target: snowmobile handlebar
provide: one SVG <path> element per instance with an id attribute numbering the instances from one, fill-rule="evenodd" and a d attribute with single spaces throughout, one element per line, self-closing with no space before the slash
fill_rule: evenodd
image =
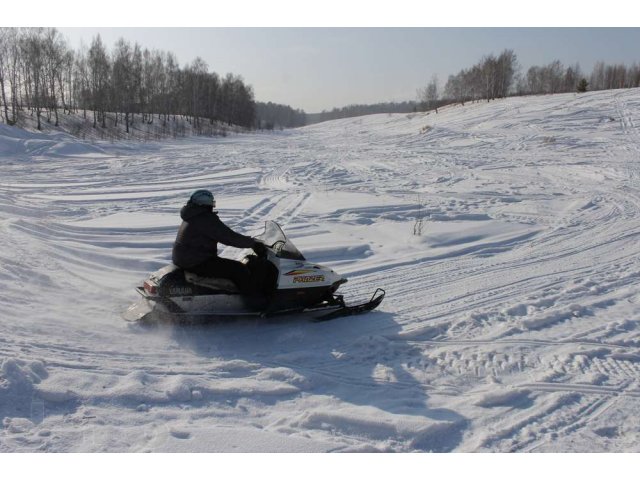
<path id="1" fill-rule="evenodd" d="M 266 257 L 267 251 L 268 246 L 263 243 L 259 241 L 256 241 L 253 246 L 252 249 L 260 259 Z"/>

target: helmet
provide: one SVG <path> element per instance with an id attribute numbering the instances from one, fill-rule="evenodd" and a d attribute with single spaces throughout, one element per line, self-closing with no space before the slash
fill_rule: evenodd
<path id="1" fill-rule="evenodd" d="M 208 190 L 201 189 L 194 192 L 191 196 L 189 201 L 196 205 L 211 206 L 215 206 L 215 202 L 213 194 Z"/>

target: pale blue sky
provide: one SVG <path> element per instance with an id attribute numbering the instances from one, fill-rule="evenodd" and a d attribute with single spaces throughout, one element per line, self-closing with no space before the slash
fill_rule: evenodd
<path id="1" fill-rule="evenodd" d="M 110 48 L 120 36 L 145 47 L 174 51 L 182 66 L 199 56 L 208 63 L 210 70 L 223 75 L 228 72 L 242 75 L 246 82 L 252 85 L 257 100 L 284 103 L 311 113 L 355 103 L 414 100 L 418 89 L 436 73 L 443 85 L 448 75 L 475 64 L 483 54 L 498 54 L 505 48 L 513 48 L 524 71 L 531 65 L 540 65 L 558 59 L 566 65 L 579 62 L 584 71 L 589 72 L 596 61 L 603 60 L 608 63 L 627 63 L 640 62 L 640 28 L 111 28 L 59 28 L 75 48 L 82 39 L 88 45 L 98 32 Z"/>

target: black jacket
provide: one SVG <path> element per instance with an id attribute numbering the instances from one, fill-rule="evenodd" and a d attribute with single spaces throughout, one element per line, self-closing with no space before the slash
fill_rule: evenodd
<path id="1" fill-rule="evenodd" d="M 183 221 L 178 231 L 172 254 L 172 260 L 175 265 L 185 269 L 193 267 L 217 255 L 217 246 L 218 242 L 238 248 L 251 248 L 255 242 L 253 238 L 236 233 L 223 223 L 212 209 L 213 207 L 196 205 L 189 202 L 181 210 L 180 214 Z"/>

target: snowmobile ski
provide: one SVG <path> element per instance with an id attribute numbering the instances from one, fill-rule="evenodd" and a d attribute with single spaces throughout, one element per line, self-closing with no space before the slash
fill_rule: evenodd
<path id="1" fill-rule="evenodd" d="M 315 318 L 313 322 L 320 322 L 332 320 L 340 317 L 356 315 L 358 314 L 368 312 L 378 307 L 384 298 L 386 293 L 382 288 L 377 288 L 369 301 L 361 304 L 353 305 L 346 305 L 342 300 L 343 306 L 330 312 Z"/>

